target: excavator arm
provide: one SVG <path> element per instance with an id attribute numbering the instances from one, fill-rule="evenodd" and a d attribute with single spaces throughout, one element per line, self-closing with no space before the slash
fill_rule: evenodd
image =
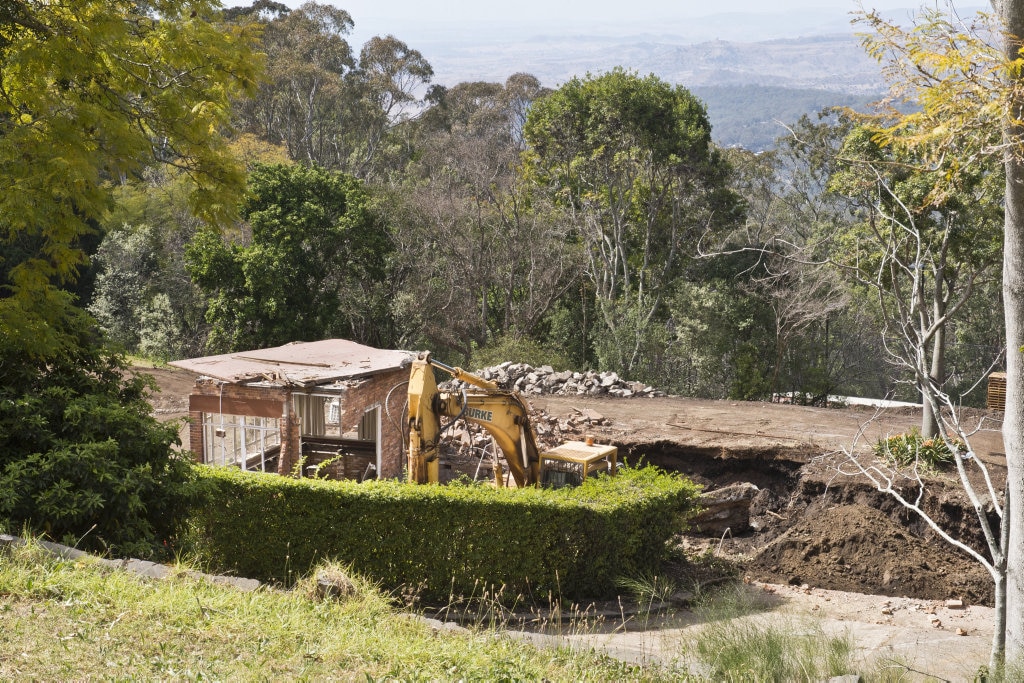
<path id="1" fill-rule="evenodd" d="M 438 483 L 438 449 L 441 431 L 440 416 L 464 420 L 480 425 L 492 435 L 504 454 L 511 474 L 518 488 L 537 484 L 540 478 L 540 457 L 534 434 L 530 427 L 527 408 L 517 393 L 499 389 L 497 385 L 456 367 L 451 367 L 432 359 L 428 352 L 412 363 L 408 393 L 409 405 L 408 468 L 410 481 L 417 483 Z M 458 393 L 442 392 L 437 387 L 433 371 L 434 366 L 442 369 L 477 389 Z"/>

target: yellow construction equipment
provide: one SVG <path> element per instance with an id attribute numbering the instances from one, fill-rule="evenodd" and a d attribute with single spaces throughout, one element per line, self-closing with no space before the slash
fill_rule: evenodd
<path id="1" fill-rule="evenodd" d="M 617 465 L 617 448 L 609 445 L 595 445 L 589 439 L 585 442 L 571 441 L 545 452 L 539 452 L 534 432 L 530 426 L 527 407 L 518 393 L 501 389 L 494 383 L 456 367 L 452 367 L 431 358 L 430 353 L 425 351 L 412 363 L 408 392 L 408 461 L 409 481 L 417 483 L 437 483 L 439 479 L 439 442 L 442 432 L 440 420 L 442 416 L 480 425 L 489 432 L 504 455 L 511 475 L 517 487 L 541 484 L 554 487 L 581 484 L 587 477 L 602 472 L 615 473 Z M 473 388 L 457 392 L 446 392 L 438 389 L 433 371 L 435 367 L 445 371 Z M 505 480 L 499 467 L 495 466 L 495 480 L 500 487 Z"/>

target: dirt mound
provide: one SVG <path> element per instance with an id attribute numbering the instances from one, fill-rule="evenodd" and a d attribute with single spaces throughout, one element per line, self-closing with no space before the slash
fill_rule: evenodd
<path id="1" fill-rule="evenodd" d="M 797 585 L 806 584 L 827 589 L 938 600 L 959 598 L 970 604 L 993 604 L 992 579 L 977 562 L 958 552 L 939 538 L 927 539 L 917 536 L 882 512 L 870 506 L 851 504 L 811 509 L 783 533 L 755 553 L 747 565 L 748 575 L 755 579 Z"/>

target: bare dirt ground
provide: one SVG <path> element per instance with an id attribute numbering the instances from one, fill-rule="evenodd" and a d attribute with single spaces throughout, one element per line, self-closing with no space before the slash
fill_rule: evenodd
<path id="1" fill-rule="evenodd" d="M 865 465 L 874 461 L 870 446 L 883 436 L 902 433 L 919 424 L 916 410 L 903 408 L 880 413 L 864 408 L 829 409 L 771 404 L 667 398 L 590 401 L 585 404 L 562 397 L 534 398 L 534 406 L 552 415 L 569 414 L 584 407 L 599 412 L 608 424 L 585 427 L 598 439 L 616 443 L 627 460 L 643 460 L 687 475 L 708 489 L 748 481 L 761 489 L 751 505 L 752 530 L 736 530 L 714 544 L 717 551 L 739 557 L 749 579 L 875 594 L 942 600 L 956 597 L 972 604 L 992 604 L 992 582 L 985 569 L 965 554 L 954 550 L 887 494 L 878 492 L 863 476 L 849 476 L 853 457 Z M 957 537 L 978 549 L 985 548 L 976 520 L 954 472 L 929 474 L 924 508 Z M 971 441 L 980 460 L 987 465 L 999 492 L 1005 480 L 1005 456 L 1002 449 L 1000 413 L 973 412 L 972 419 L 983 426 Z M 972 479 L 980 492 L 985 490 L 980 469 L 972 468 Z M 902 482 L 908 495 L 915 492 L 912 480 Z"/>
<path id="2" fill-rule="evenodd" d="M 539 433 L 548 425 L 549 436 L 593 435 L 598 441 L 617 444 L 622 458 L 631 462 L 643 461 L 686 474 L 709 489 L 747 481 L 761 489 L 751 504 L 751 528 L 716 538 L 687 537 L 686 544 L 737 560 L 747 581 L 775 595 L 784 612 L 815 615 L 830 629 L 849 632 L 866 657 L 894 655 L 930 674 L 951 680 L 967 680 L 987 659 L 992 623 L 992 581 L 978 563 L 952 548 L 886 494 L 877 492 L 864 477 L 840 474 L 851 456 L 870 464 L 870 446 L 883 436 L 905 432 L 918 424 L 919 414 L 913 409 L 822 408 L 730 401 L 709 401 L 681 398 L 601 399 L 578 397 L 530 396 Z M 953 473 L 929 475 L 929 494 L 924 507 L 957 537 L 979 549 L 984 548 L 977 523 Z M 971 441 L 977 455 L 988 466 L 999 492 L 1005 480 L 1005 460 L 1000 433 L 1002 413 L 975 411 L 970 416 L 980 428 Z M 162 391 L 152 399 L 159 419 L 185 418 L 194 375 L 180 370 L 140 368 L 154 376 Z M 658 639 L 651 636 L 632 641 L 622 633 L 603 636 L 608 642 L 587 641 L 633 659 L 651 656 L 647 648 Z M 945 609 L 947 599 L 962 600 L 965 609 Z M 667 656 L 668 649 L 656 645 L 658 659 Z M 678 627 L 667 623 L 662 638 Z"/>

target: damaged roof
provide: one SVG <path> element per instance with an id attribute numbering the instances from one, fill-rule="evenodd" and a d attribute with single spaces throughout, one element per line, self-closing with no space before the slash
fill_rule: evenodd
<path id="1" fill-rule="evenodd" d="M 414 357 L 410 352 L 378 349 L 342 339 L 330 339 L 312 342 L 294 342 L 278 347 L 174 361 L 170 365 L 226 382 L 241 383 L 260 381 L 282 386 L 289 385 L 315 386 L 341 380 L 363 377 L 408 366 Z"/>

